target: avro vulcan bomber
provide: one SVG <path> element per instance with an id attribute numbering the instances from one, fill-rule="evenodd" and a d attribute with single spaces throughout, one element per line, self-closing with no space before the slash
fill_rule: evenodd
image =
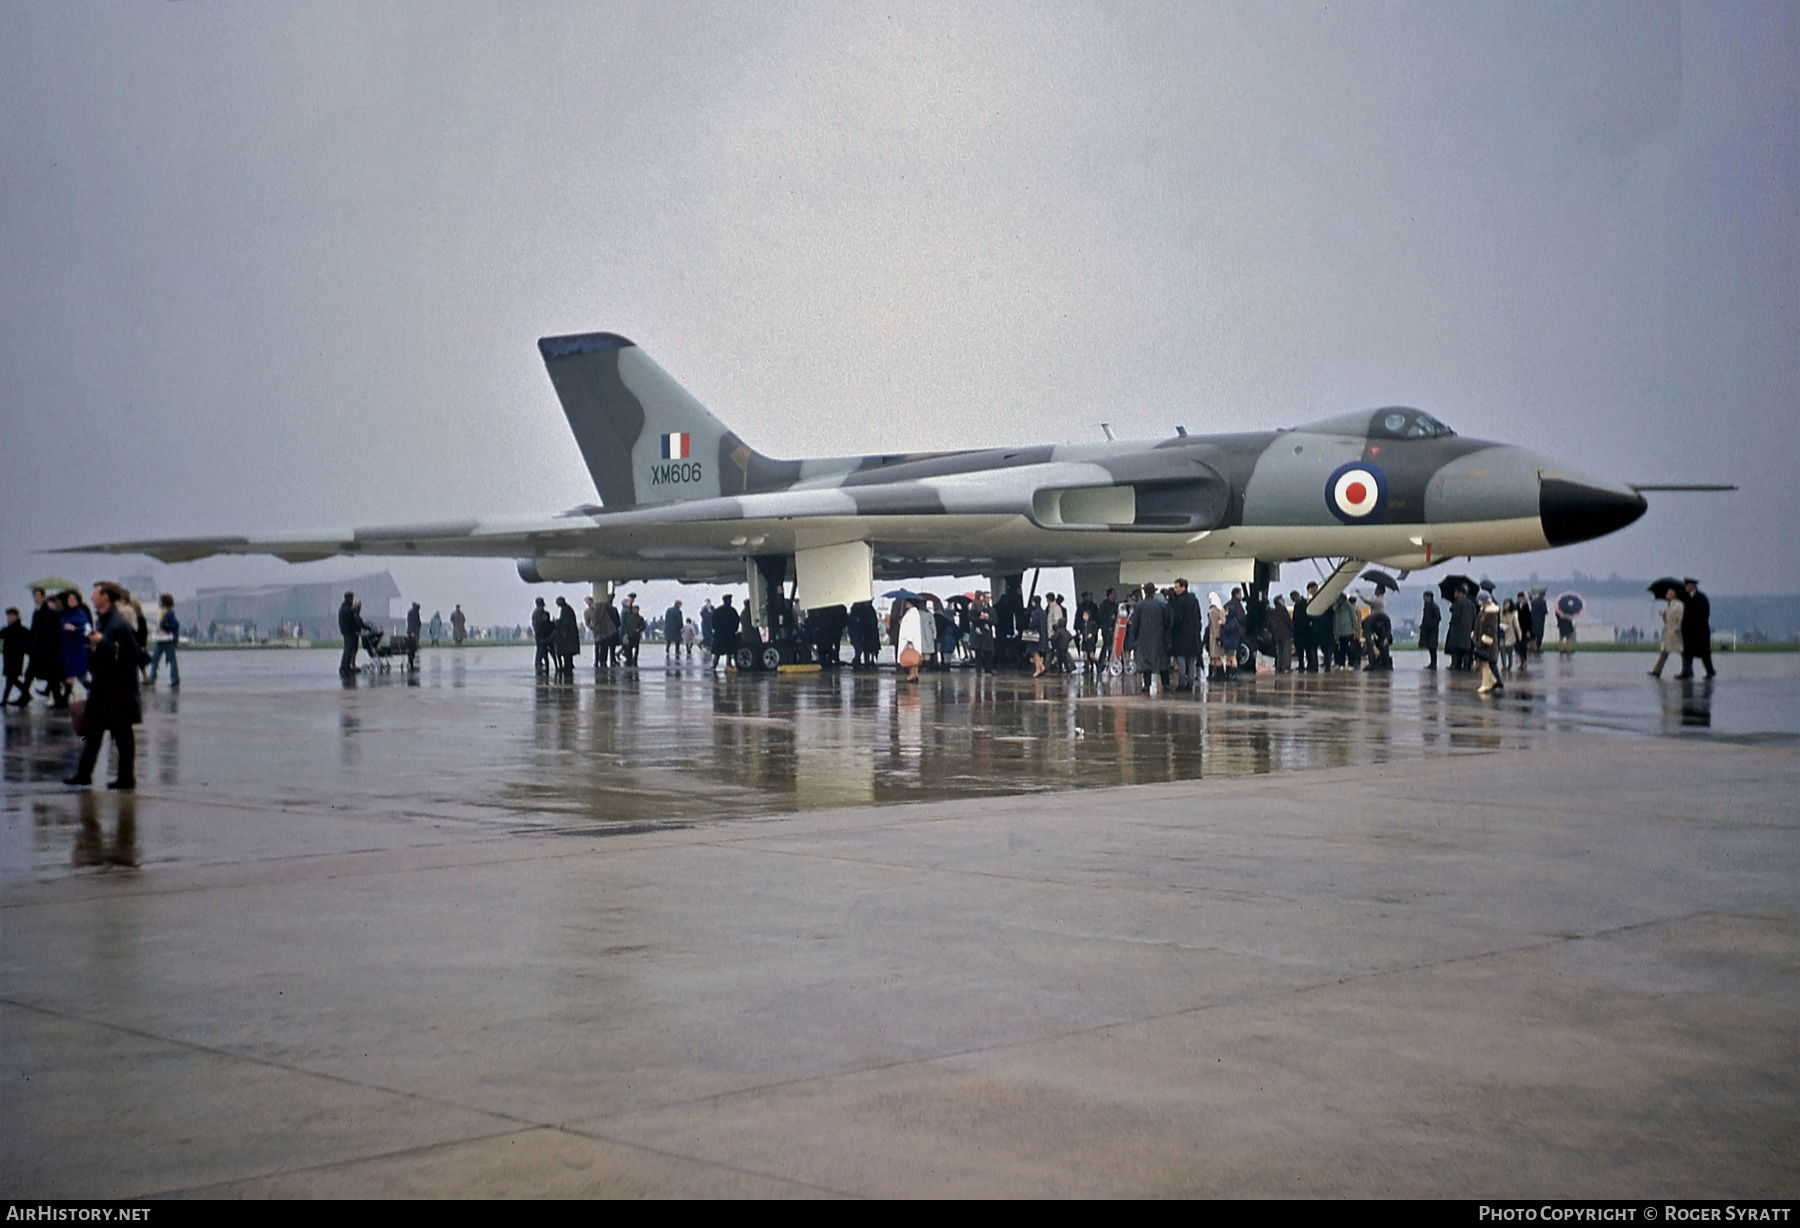
<path id="1" fill-rule="evenodd" d="M 70 551 L 145 554 L 171 563 L 221 554 L 264 554 L 298 562 L 345 556 L 513 557 L 527 582 L 595 582 L 660 579 L 750 583 L 755 594 L 777 591 L 800 610 L 867 602 L 876 580 L 942 574 L 1010 576 L 1035 566 L 1073 566 L 1078 591 L 1175 579 L 1261 587 L 1286 560 L 1327 559 L 1336 565 L 1322 596 L 1329 601 L 1368 563 L 1410 572 L 1456 557 L 1523 553 L 1589 540 L 1629 525 L 1646 511 L 1642 491 L 1520 447 L 1463 437 L 1425 411 L 1400 406 L 1359 411 L 1289 429 L 940 452 L 785 460 L 760 454 L 722 423 L 629 339 L 608 333 L 543 338 L 539 349 L 602 502 L 549 516 L 290 533 L 104 543 Z"/>

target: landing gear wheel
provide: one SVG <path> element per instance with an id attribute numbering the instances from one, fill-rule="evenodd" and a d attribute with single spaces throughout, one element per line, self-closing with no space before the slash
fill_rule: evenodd
<path id="1" fill-rule="evenodd" d="M 746 647 L 738 649 L 734 658 L 735 665 L 740 672 L 748 672 L 756 667 L 756 657 L 752 650 Z"/>
<path id="2" fill-rule="evenodd" d="M 1253 668 L 1255 659 L 1255 651 L 1251 645 L 1240 642 L 1237 648 L 1236 661 L 1237 666 L 1240 670 Z"/>
<path id="3" fill-rule="evenodd" d="M 763 649 L 761 657 L 762 668 L 771 671 L 777 670 L 781 664 L 780 651 L 776 646 L 768 646 Z"/>
<path id="4" fill-rule="evenodd" d="M 1123 673 L 1123 662 L 1116 656 L 1108 660 L 1104 667 L 1107 674 L 1113 677 L 1120 677 Z"/>

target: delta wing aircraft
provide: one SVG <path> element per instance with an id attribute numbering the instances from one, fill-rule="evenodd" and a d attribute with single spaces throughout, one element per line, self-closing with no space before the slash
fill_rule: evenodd
<path id="1" fill-rule="evenodd" d="M 1516 446 L 1463 437 L 1422 410 L 1397 407 L 1360 411 L 1290 429 L 939 452 L 781 461 L 753 450 L 628 338 L 596 333 L 541 339 L 538 348 L 603 503 L 548 516 L 278 534 L 113 542 L 65 550 L 149 555 L 168 564 L 222 554 L 262 554 L 297 562 L 337 556 L 513 557 L 528 582 L 593 582 L 602 593 L 614 581 L 750 582 L 753 596 L 793 583 L 793 605 L 807 610 L 868 601 L 875 580 L 942 574 L 987 574 L 1001 581 L 1033 566 L 1073 566 L 1077 592 L 1150 582 L 1240 583 L 1259 591 L 1281 562 L 1324 558 L 1336 563 L 1320 596 L 1328 603 L 1369 563 L 1409 572 L 1456 557 L 1528 552 L 1589 540 L 1629 525 L 1646 511 L 1641 491 Z"/>

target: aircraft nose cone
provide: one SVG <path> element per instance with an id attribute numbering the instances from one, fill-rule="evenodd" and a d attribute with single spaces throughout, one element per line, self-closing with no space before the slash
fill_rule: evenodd
<path id="1" fill-rule="evenodd" d="M 1635 522 L 1647 509 L 1646 499 L 1634 491 L 1607 488 L 1559 479 L 1546 478 L 1540 484 L 1540 515 L 1545 536 L 1551 546 L 1560 546 L 1596 539 Z"/>

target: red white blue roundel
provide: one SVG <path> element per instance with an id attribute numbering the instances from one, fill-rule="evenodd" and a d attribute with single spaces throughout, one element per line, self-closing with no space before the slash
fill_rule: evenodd
<path id="1" fill-rule="evenodd" d="M 1367 461 L 1356 461 L 1341 466 L 1331 474 L 1326 487 L 1326 501 L 1333 514 L 1343 522 L 1352 524 L 1369 522 L 1379 515 L 1385 507 L 1387 492 L 1385 476 L 1377 466 Z"/>

